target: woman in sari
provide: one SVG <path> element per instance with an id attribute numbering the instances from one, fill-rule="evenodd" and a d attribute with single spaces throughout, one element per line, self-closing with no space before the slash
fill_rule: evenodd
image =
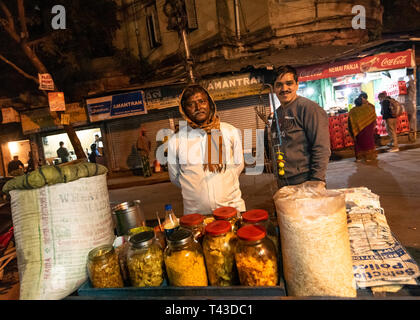
<path id="1" fill-rule="evenodd" d="M 355 100 L 355 107 L 350 110 L 348 120 L 349 131 L 353 138 L 355 143 L 354 147 L 355 151 L 356 163 L 364 160 L 367 162 L 375 161 L 377 156 L 374 136 L 374 132 L 376 124 L 376 115 L 374 107 L 371 105 L 363 102 L 360 97 Z"/>

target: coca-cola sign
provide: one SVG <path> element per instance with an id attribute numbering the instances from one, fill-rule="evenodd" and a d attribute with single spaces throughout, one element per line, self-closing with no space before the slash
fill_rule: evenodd
<path id="1" fill-rule="evenodd" d="M 412 66 L 412 51 L 410 50 L 400 52 L 381 54 L 370 56 L 357 60 L 346 61 L 300 68 L 297 70 L 300 83 L 301 82 L 315 80 L 333 77 L 337 77 L 359 73 L 379 71 L 383 70 L 403 68 Z"/>
<path id="2" fill-rule="evenodd" d="M 380 66 L 384 67 L 398 66 L 406 64 L 407 58 L 407 56 L 405 55 L 400 55 L 394 58 L 389 58 L 385 57 L 382 61 Z"/>

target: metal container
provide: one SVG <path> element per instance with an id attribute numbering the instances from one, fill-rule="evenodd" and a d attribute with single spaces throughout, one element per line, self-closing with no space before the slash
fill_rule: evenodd
<path id="1" fill-rule="evenodd" d="M 112 215 L 115 226 L 117 231 L 117 235 L 120 236 L 129 234 L 130 229 L 137 228 L 135 227 L 145 226 L 145 217 L 142 209 L 140 205 L 142 201 L 138 200 L 132 200 L 134 201 L 124 202 L 116 205 L 112 207 Z"/>

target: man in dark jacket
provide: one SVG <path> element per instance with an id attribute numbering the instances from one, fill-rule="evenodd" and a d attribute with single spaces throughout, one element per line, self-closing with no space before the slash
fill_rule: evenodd
<path id="1" fill-rule="evenodd" d="M 397 124 L 397 118 L 392 116 L 390 98 L 386 92 L 381 92 L 378 96 L 381 106 L 381 113 L 384 120 L 385 120 L 387 132 L 391 140 L 388 146 L 390 147 L 389 152 L 398 152 L 399 150 L 396 130 Z"/>
<path id="2" fill-rule="evenodd" d="M 274 84 L 274 91 L 281 104 L 276 111 L 281 139 L 280 154 L 284 161 L 284 175 L 278 174 L 278 186 L 295 185 L 308 181 L 318 181 L 325 182 L 327 167 L 331 153 L 330 146 L 329 129 L 329 125 L 327 113 L 316 103 L 306 98 L 297 95 L 299 84 L 296 70 L 290 66 L 284 66 L 277 69 L 277 75 Z M 272 129 L 273 141 L 278 141 L 276 123 L 273 122 Z"/>
<path id="3" fill-rule="evenodd" d="M 64 147 L 64 143 L 65 142 L 61 141 L 59 143 L 59 149 L 57 149 L 57 155 L 61 160 L 62 163 L 65 163 L 69 161 L 69 153 L 67 149 L 67 148 Z"/>

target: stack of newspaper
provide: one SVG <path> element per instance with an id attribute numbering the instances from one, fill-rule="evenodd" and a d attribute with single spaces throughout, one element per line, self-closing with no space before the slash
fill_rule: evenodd
<path id="1" fill-rule="evenodd" d="M 416 278 L 420 276 L 419 267 L 406 250 L 393 235 L 388 225 L 383 208 L 380 207 L 379 196 L 373 193 L 367 188 L 360 188 L 338 189 L 334 191 L 344 192 L 346 199 L 346 208 L 348 220 L 348 227 L 351 247 L 353 258 L 353 269 L 356 282 L 358 288 L 362 288 L 382 286 L 398 288 L 406 284 L 410 284 L 414 285 L 418 284 Z"/>

